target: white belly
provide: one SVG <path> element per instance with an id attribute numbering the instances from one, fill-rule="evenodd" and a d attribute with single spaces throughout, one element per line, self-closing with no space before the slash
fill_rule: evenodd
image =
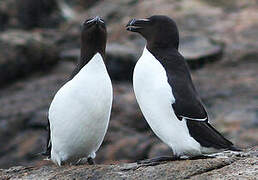
<path id="1" fill-rule="evenodd" d="M 134 90 L 136 97 L 137 101 L 144 116 L 150 126 L 156 135 L 165 143 L 173 149 L 174 154 L 178 155 L 199 154 L 200 152 L 200 147 L 199 143 L 194 140 L 189 134 L 185 120 L 179 121 L 176 116 L 173 110 L 172 105 L 175 101 L 170 85 L 168 84 L 167 77 L 165 70 L 158 60 L 145 48 L 142 56 L 137 63 L 134 70 L 133 81 Z"/>
<path id="2" fill-rule="evenodd" d="M 51 104 L 49 111 L 49 115 L 51 134 L 51 140 L 52 146 L 51 155 L 51 159 L 55 162 L 59 164 L 63 161 L 75 161 L 83 157 L 94 156 L 101 144 L 107 131 L 111 111 L 112 101 L 112 85 L 104 63 L 100 55 L 98 53 L 73 79 L 65 84 L 56 94 Z"/>

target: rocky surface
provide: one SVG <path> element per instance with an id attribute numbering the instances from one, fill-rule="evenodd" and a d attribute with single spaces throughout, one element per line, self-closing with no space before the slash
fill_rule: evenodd
<path id="1" fill-rule="evenodd" d="M 19 28 L 23 29 L 44 28 L 57 27 L 63 19 L 61 12 L 59 9 L 58 4 L 56 0 L 25 0 L 21 1 L 11 0 L 2 0 L 0 3 L 0 24 L 1 22 L 0 30 L 4 30 L 8 28 Z"/>
<path id="2" fill-rule="evenodd" d="M 0 70 L 1 74 L 0 79 L 0 86 L 7 83 L 26 75 L 30 74 L 38 70 L 43 70 L 49 68 L 58 62 L 59 58 L 59 50 L 56 45 L 55 38 L 47 36 L 47 33 L 19 31 L 15 30 L 16 31 L 8 31 L 0 34 L 0 47 L 1 51 L 0 58 Z"/>
<path id="3" fill-rule="evenodd" d="M 202 35 L 190 35 L 186 36 L 182 36 L 180 42 L 179 51 L 181 52 L 191 69 L 197 69 L 203 67 L 204 65 L 221 59 L 223 52 L 223 44 L 212 40 Z"/>
<path id="4" fill-rule="evenodd" d="M 95 4 L 98 0 L 86 0 L 88 1 L 82 0 L 75 0 L 71 1 L 67 0 L 60 0 L 63 1 L 65 3 L 66 3 L 76 9 L 78 9 L 82 10 L 86 8 L 88 8 Z"/>
<path id="5" fill-rule="evenodd" d="M 49 165 L 34 167 L 25 167 L 19 166 L 4 170 L 0 170 L 0 178 L 3 179 L 88 179 L 109 180 L 132 179 L 199 179 L 197 180 L 206 179 L 248 179 L 253 180 L 257 178 L 258 174 L 258 147 L 236 154 L 222 153 L 217 158 L 194 160 L 185 160 L 166 162 L 150 166 L 135 163 L 108 165 L 97 165 L 89 166 L 91 165 L 70 166 L 58 167 L 54 165 Z"/>
<path id="6" fill-rule="evenodd" d="M 113 80 L 114 88 L 114 100 L 111 119 L 108 131 L 103 144 L 97 154 L 96 163 L 103 164 L 129 162 L 161 155 L 171 155 L 172 151 L 153 134 L 143 117 L 136 102 L 130 81 L 133 66 L 143 47 L 145 42 L 140 36 L 126 31 L 124 25 L 132 18 L 148 17 L 153 14 L 167 14 L 175 19 L 179 27 L 182 45 L 186 42 L 184 47 L 187 51 L 180 50 L 188 59 L 197 60 L 199 69 L 192 72 L 193 79 L 209 113 L 211 123 L 230 140 L 240 147 L 251 147 L 258 144 L 258 85 L 257 81 L 258 73 L 258 41 L 257 37 L 258 23 L 257 0 L 236 0 L 232 2 L 193 0 L 172 1 L 164 0 L 157 1 L 153 0 L 139 2 L 132 0 L 122 0 L 115 3 L 111 0 L 100 0 L 91 4 L 89 9 L 85 10 L 84 6 L 79 5 L 80 1 L 61 1 L 61 10 L 67 21 L 60 20 L 60 26 L 53 30 L 33 28 L 21 35 L 20 30 L 9 30 L 12 28 L 21 26 L 12 26 L 9 15 L 12 11 L 1 11 L 3 2 L 13 2 L 13 0 L 0 1 L 0 18 L 1 30 L 6 30 L 0 34 L 6 38 L 0 54 L 1 79 L 6 71 L 11 75 L 19 72 L 24 69 L 29 69 L 23 76 L 13 75 L 17 81 L 11 83 L 5 79 L 1 85 L 0 98 L 0 168 L 7 168 L 18 165 L 35 167 L 31 169 L 18 168 L 0 171 L 6 175 L 11 175 L 15 172 L 25 174 L 36 172 L 37 168 L 54 176 L 50 171 L 56 172 L 57 176 L 70 172 L 80 175 L 80 169 L 88 173 L 103 171 L 109 173 L 115 173 L 117 178 L 124 173 L 130 173 L 135 178 L 142 174 L 147 177 L 149 172 L 165 167 L 167 172 L 171 172 L 169 177 L 179 177 L 180 171 L 177 167 L 185 167 L 192 165 L 184 177 L 196 175 L 196 179 L 201 178 L 205 179 L 209 175 L 215 179 L 221 177 L 231 177 L 230 173 L 223 172 L 216 168 L 209 173 L 205 169 L 213 169 L 216 162 L 219 168 L 222 162 L 217 159 L 205 161 L 190 161 L 171 163 L 153 167 L 140 167 L 136 170 L 137 176 L 131 169 L 121 174 L 120 169 L 122 165 L 109 166 L 103 165 L 87 170 L 88 166 L 72 167 L 68 169 L 41 165 L 46 163 L 39 154 L 44 149 L 46 142 L 46 116 L 49 105 L 55 93 L 66 81 L 74 67 L 74 62 L 69 60 L 78 56 L 80 25 L 85 18 L 100 15 L 106 20 L 108 30 L 107 65 Z M 249 163 L 252 159 L 236 157 L 241 159 L 233 162 L 231 158 L 224 160 L 231 165 L 220 169 L 235 173 L 245 167 L 252 168 Z M 239 175 L 252 177 L 254 171 L 248 170 Z M 207 162 L 198 167 L 205 170 L 190 171 L 201 162 Z M 40 63 L 44 63 L 46 59 L 48 60 L 46 68 L 42 69 Z M 36 49 L 29 46 L 31 42 L 36 42 Z M 57 57 L 55 50 L 61 52 L 61 58 Z M 55 54 L 55 58 L 44 58 L 43 62 L 41 56 L 51 57 Z M 46 50 L 40 46 L 41 42 L 46 45 Z M 33 39 L 23 43 L 24 38 Z M 43 55 L 34 52 L 43 52 L 47 53 Z M 197 172 L 205 172 L 203 176 Z M 158 170 L 157 174 L 165 172 Z M 93 178 L 99 174 L 94 173 Z M 6 65 L 1 67 L 1 63 Z M 203 61 L 206 65 L 202 66 Z"/>

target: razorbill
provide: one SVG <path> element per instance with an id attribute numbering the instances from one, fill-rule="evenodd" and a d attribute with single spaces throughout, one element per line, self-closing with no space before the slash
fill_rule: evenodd
<path id="1" fill-rule="evenodd" d="M 146 40 L 147 44 L 143 51 L 142 55 L 138 61 L 134 69 L 133 80 L 133 86 L 137 101 L 144 116 L 151 128 L 157 136 L 173 150 L 173 154 L 177 157 L 187 156 L 188 157 L 195 157 L 213 153 L 225 150 L 237 150 L 230 141 L 226 139 L 208 123 L 208 115 L 196 90 L 192 81 L 188 67 L 184 58 L 178 51 L 179 39 L 179 35 L 177 27 L 173 20 L 166 16 L 156 15 L 146 19 L 132 19 L 126 26 L 128 31 L 137 32 L 143 36 Z"/>
<path id="2" fill-rule="evenodd" d="M 83 23 L 81 35 L 81 53 L 79 61 L 68 82 L 61 87 L 54 97 L 49 109 L 48 119 L 49 119 L 49 140 L 47 149 L 45 153 L 52 161 L 60 166 L 65 163 L 76 163 L 83 158 L 87 158 L 89 164 L 94 164 L 93 160 L 96 156 L 96 152 L 99 148 L 103 140 L 107 130 L 109 122 L 113 96 L 112 84 L 105 65 L 105 52 L 107 36 L 105 23 L 102 19 L 97 16 L 97 17 L 87 20 Z"/>

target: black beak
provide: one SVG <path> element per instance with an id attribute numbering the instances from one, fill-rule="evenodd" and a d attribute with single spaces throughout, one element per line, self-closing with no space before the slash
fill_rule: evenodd
<path id="1" fill-rule="evenodd" d="M 126 28 L 128 31 L 137 32 L 138 32 L 139 29 L 143 29 L 145 25 L 150 23 L 150 20 L 148 19 L 131 19 L 126 26 Z"/>
<path id="2" fill-rule="evenodd" d="M 98 16 L 97 16 L 94 18 L 84 22 L 85 25 L 90 25 L 93 24 L 91 25 L 96 24 L 105 24 L 104 20 L 102 19 Z"/>
<path id="3" fill-rule="evenodd" d="M 100 24 L 104 24 L 105 23 L 103 19 L 102 19 L 98 16 L 97 16 L 93 19 L 96 23 Z"/>

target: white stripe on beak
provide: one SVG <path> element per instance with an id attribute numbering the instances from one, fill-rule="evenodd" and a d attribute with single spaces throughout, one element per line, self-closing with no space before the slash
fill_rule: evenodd
<path id="1" fill-rule="evenodd" d="M 95 19 L 95 18 L 92 19 L 86 22 L 86 24 L 88 24 L 96 20 Z"/>
<path id="2" fill-rule="evenodd" d="M 136 20 L 148 22 L 151 20 L 147 19 L 138 19 Z"/>

